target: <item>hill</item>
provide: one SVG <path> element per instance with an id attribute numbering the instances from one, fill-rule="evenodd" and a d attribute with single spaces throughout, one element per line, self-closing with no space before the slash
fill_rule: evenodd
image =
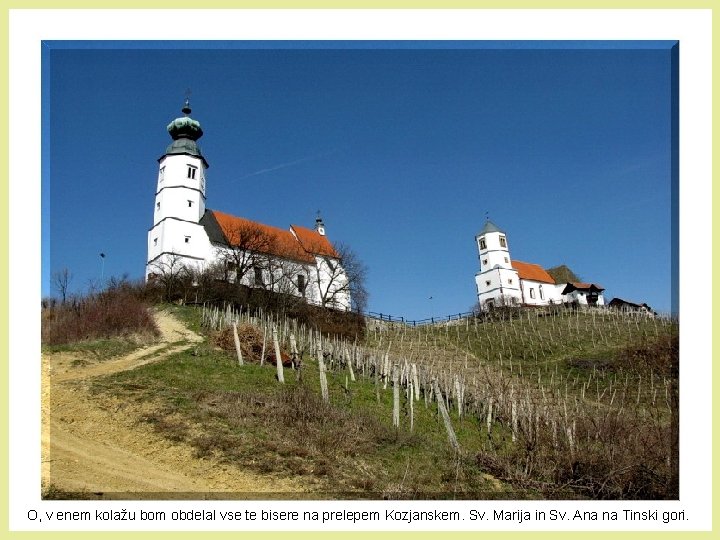
<path id="1" fill-rule="evenodd" d="M 550 268 L 546 270 L 549 275 L 554 279 L 556 283 L 576 283 L 581 282 L 581 278 L 576 275 L 569 267 L 563 264 L 555 267 Z"/>
<path id="2" fill-rule="evenodd" d="M 236 496 L 273 496 L 261 488 L 264 477 L 301 486 L 295 496 L 314 498 L 672 498 L 677 496 L 677 323 L 671 320 L 630 317 L 603 311 L 544 310 L 509 311 L 499 320 L 467 319 L 451 325 L 417 327 L 389 325 L 369 329 L 364 339 L 346 340 L 319 334 L 291 320 L 197 308 L 171 308 L 204 340 L 133 369 L 91 379 L 89 399 L 99 407 L 122 402 L 135 417 L 138 428 L 190 453 L 193 460 L 216 462 L 229 475 L 256 474 L 258 490 L 251 487 Z M 228 339 L 228 325 L 237 320 L 243 364 L 239 366 L 234 339 Z M 293 354 L 293 341 L 297 351 L 294 369 L 286 359 Z M 276 349 L 286 361 L 280 368 L 275 361 Z M 279 340 L 273 344 L 273 328 Z"/>

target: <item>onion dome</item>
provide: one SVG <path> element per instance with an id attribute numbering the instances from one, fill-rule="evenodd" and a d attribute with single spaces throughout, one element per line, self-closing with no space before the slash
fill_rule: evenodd
<path id="1" fill-rule="evenodd" d="M 173 141 L 166 149 L 165 155 L 172 154 L 183 154 L 190 155 L 202 158 L 207 168 L 208 166 L 202 154 L 199 145 L 195 142 L 204 134 L 199 122 L 189 117 L 191 110 L 189 100 L 186 99 L 182 111 L 185 116 L 177 118 L 168 125 L 167 129 Z"/>

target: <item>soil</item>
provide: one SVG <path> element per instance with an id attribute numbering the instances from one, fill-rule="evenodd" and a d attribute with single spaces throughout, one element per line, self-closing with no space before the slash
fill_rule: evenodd
<path id="1" fill-rule="evenodd" d="M 260 474 L 210 459 L 195 457 L 192 448 L 187 445 L 170 441 L 154 433 L 151 426 L 138 420 L 153 410 L 152 404 L 131 403 L 114 397 L 93 395 L 88 391 L 93 378 L 135 368 L 191 347 L 203 339 L 166 311 L 159 311 L 154 315 L 162 336 L 158 342 L 121 357 L 101 361 L 80 353 L 62 353 L 42 355 L 42 482 L 44 491 L 107 498 L 223 498 L 279 495 L 283 498 L 294 498 L 311 488 L 299 479 Z"/>

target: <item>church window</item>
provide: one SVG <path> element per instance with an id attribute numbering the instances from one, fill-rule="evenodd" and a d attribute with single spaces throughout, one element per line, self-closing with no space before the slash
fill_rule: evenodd
<path id="1" fill-rule="evenodd" d="M 504 248 L 507 247 L 506 240 L 507 239 L 503 236 L 500 236 L 500 246 Z"/>
<path id="2" fill-rule="evenodd" d="M 542 286 L 541 284 L 538 288 L 540 299 L 544 299 L 544 295 Z"/>
<path id="3" fill-rule="evenodd" d="M 189 243 L 191 238 L 190 236 L 185 236 L 184 241 L 186 242 L 184 243 Z"/>
<path id="4" fill-rule="evenodd" d="M 486 243 L 484 238 L 479 239 L 480 249 L 486 249 Z"/>
<path id="5" fill-rule="evenodd" d="M 154 238 L 153 241 L 153 245 L 156 246 L 157 246 L 158 238 Z"/>
<path id="6" fill-rule="evenodd" d="M 488 264 L 488 259 L 483 259 L 482 261 L 482 265 L 485 266 Z"/>
<path id="7" fill-rule="evenodd" d="M 188 207 L 192 207 L 193 206 L 193 202 L 190 200 L 186 201 L 188 202 Z"/>
<path id="8" fill-rule="evenodd" d="M 164 166 L 159 169 L 159 180 L 161 183 L 164 179 L 164 176 L 165 168 Z"/>
<path id="9" fill-rule="evenodd" d="M 160 208 L 160 202 L 158 202 L 160 201 L 156 202 L 156 210 L 159 210 Z"/>
<path id="10" fill-rule="evenodd" d="M 535 292 L 534 288 L 530 288 L 529 291 L 530 298 L 534 299 L 535 297 Z"/>
<path id="11" fill-rule="evenodd" d="M 196 175 L 197 167 L 196 167 L 192 165 L 188 165 L 187 177 L 190 179 L 195 179 Z"/>
<path id="12" fill-rule="evenodd" d="M 509 261 L 508 257 L 504 257 L 504 261 L 505 263 L 509 263 Z"/>
<path id="13" fill-rule="evenodd" d="M 306 284 L 306 280 L 304 275 L 300 274 L 297 277 L 297 287 L 299 292 L 304 295 L 305 294 Z"/>
<path id="14" fill-rule="evenodd" d="M 490 280 L 486 280 L 485 282 L 486 286 L 490 286 L 491 282 Z"/>
<path id="15" fill-rule="evenodd" d="M 513 282 L 513 281 L 510 277 L 508 280 L 508 284 L 512 284 Z"/>
<path id="16" fill-rule="evenodd" d="M 264 286 L 263 273 L 261 268 L 255 266 L 254 271 L 254 276 L 255 286 Z"/>

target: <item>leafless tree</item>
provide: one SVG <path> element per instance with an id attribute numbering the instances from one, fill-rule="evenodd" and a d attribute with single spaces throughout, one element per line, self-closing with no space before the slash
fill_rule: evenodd
<path id="1" fill-rule="evenodd" d="M 225 279 L 240 284 L 251 269 L 260 266 L 259 255 L 270 252 L 275 240 L 274 236 L 268 231 L 256 223 L 245 222 L 237 225 L 232 231 L 225 231 L 230 244 L 218 249 L 218 259 L 224 265 Z"/>
<path id="2" fill-rule="evenodd" d="M 66 301 L 70 283 L 72 279 L 72 274 L 66 267 L 61 270 L 57 271 L 52 274 L 51 281 L 52 286 L 60 295 L 62 304 L 66 304 Z"/>
<path id="3" fill-rule="evenodd" d="M 159 284 L 163 289 L 163 297 L 165 301 L 172 301 L 176 293 L 182 285 L 182 281 L 189 278 L 193 273 L 186 265 L 184 259 L 181 255 L 173 254 L 169 254 L 158 258 L 149 265 L 149 280 Z"/>
<path id="4" fill-rule="evenodd" d="M 319 292 L 321 306 L 327 307 L 338 307 L 343 305 L 346 298 L 350 297 L 350 308 L 355 311 L 364 311 L 367 305 L 368 293 L 365 285 L 367 272 L 367 268 L 357 255 L 349 246 L 340 243 L 336 245 L 335 249 L 339 256 L 337 259 L 326 256 L 319 257 L 318 262 L 315 266 L 316 277 L 316 285 Z"/>

